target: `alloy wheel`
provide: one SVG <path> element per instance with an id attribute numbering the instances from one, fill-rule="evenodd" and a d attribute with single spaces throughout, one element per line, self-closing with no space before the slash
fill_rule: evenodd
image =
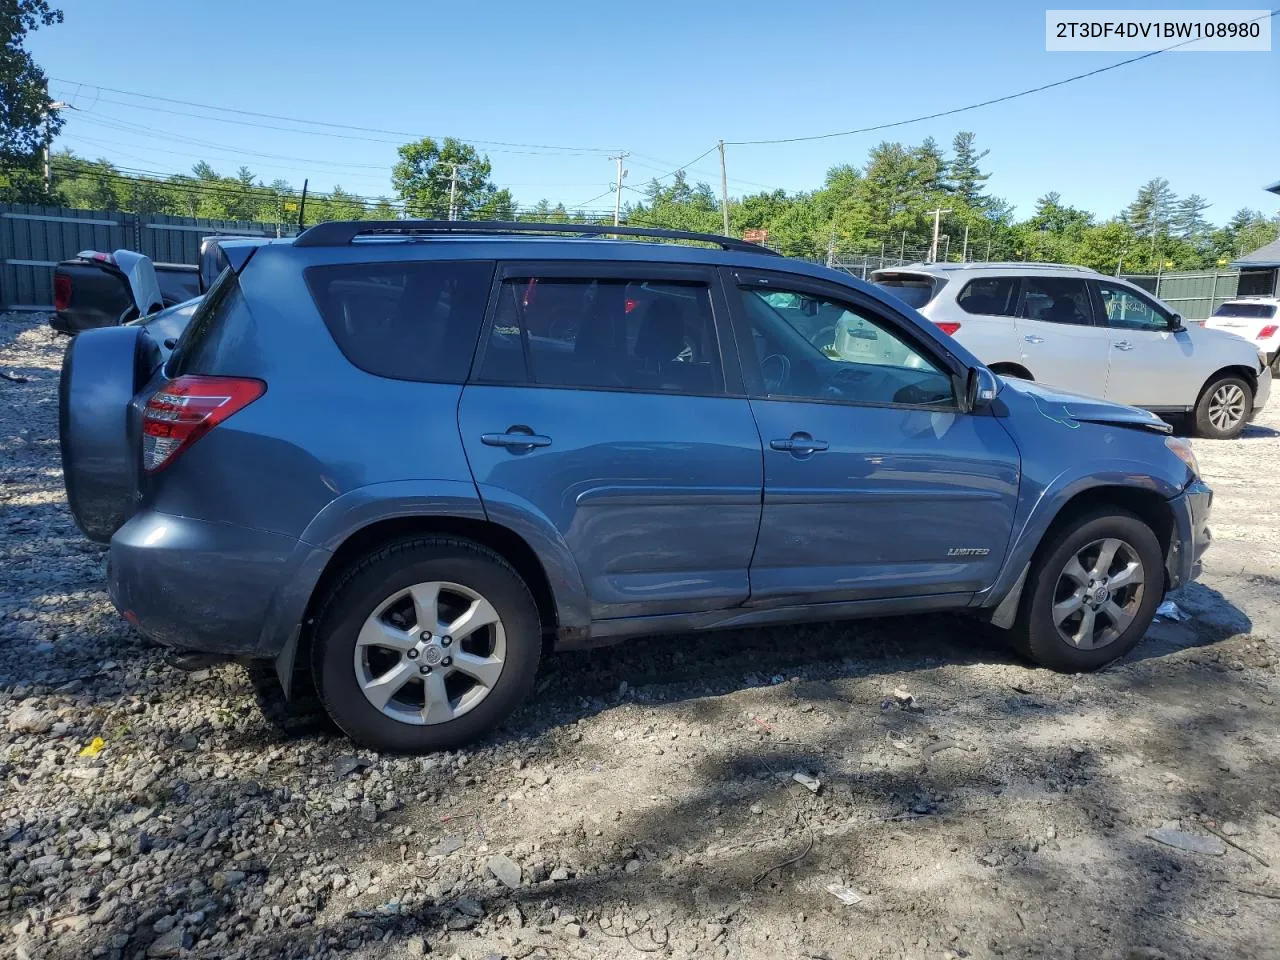
<path id="1" fill-rule="evenodd" d="M 399 590 L 377 606 L 361 628 L 354 652 L 354 667 L 358 684 L 367 701 L 383 714 L 399 722 L 421 725 L 446 723 L 468 713 L 490 694 L 502 674 L 507 654 L 506 632 L 494 606 L 475 590 L 456 583 L 437 581 L 421 583 Z"/>
<path id="2" fill-rule="evenodd" d="M 1214 390 L 1208 408 L 1208 417 L 1213 426 L 1220 431 L 1228 431 L 1235 427 L 1245 416 L 1246 395 L 1237 383 L 1224 383 Z"/>
<path id="3" fill-rule="evenodd" d="M 1088 543 L 1075 553 L 1060 572 L 1055 589 L 1052 618 L 1060 638 L 1079 649 L 1097 649 L 1115 642 L 1131 624 L 1142 603 L 1145 586 L 1145 571 L 1137 550 L 1126 541 L 1116 538 L 1106 538 Z"/>

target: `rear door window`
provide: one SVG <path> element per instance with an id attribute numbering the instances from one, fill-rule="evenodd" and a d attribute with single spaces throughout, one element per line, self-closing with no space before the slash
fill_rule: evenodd
<path id="1" fill-rule="evenodd" d="M 494 319 L 478 375 L 481 381 L 496 383 L 533 383 L 543 386 L 610 389 L 713 395 L 724 393 L 724 382 L 713 318 L 709 284 L 698 282 L 610 278 L 525 276 L 507 279 L 501 285 Z"/>
<path id="2" fill-rule="evenodd" d="M 491 261 L 411 261 L 312 266 L 305 271 L 305 279 L 329 333 L 348 360 L 367 372 L 387 378 L 449 383 L 465 383 L 484 316 L 494 267 Z"/>
<path id="3" fill-rule="evenodd" d="M 957 305 L 967 313 L 977 315 L 1002 316 L 1014 317 L 1016 313 L 1019 279 L 1014 277 L 984 277 L 974 279 L 968 282 L 957 297 Z"/>
<path id="4" fill-rule="evenodd" d="M 1093 324 L 1093 314 L 1085 279 L 1070 277 L 1027 277 L 1024 281 L 1024 291 L 1020 317 L 1044 322 L 1084 326 Z"/>

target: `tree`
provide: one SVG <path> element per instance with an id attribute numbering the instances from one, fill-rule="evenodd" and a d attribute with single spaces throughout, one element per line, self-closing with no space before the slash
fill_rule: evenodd
<path id="1" fill-rule="evenodd" d="M 23 46 L 26 35 L 42 26 L 49 26 L 62 22 L 62 11 L 50 8 L 46 0 L 3 0 L 0 4 L 0 39 L 4 40 L 0 54 L 0 199 L 19 202 L 47 202 L 41 160 L 42 151 L 64 123 L 56 111 L 51 109 L 47 77 Z"/>
<path id="2" fill-rule="evenodd" d="M 1198 194 L 1191 194 L 1179 201 L 1174 208 L 1171 217 L 1171 224 L 1178 236 L 1184 239 L 1192 239 L 1201 238 L 1208 232 L 1209 224 L 1203 213 L 1212 205 Z"/>
<path id="3" fill-rule="evenodd" d="M 1124 218 L 1140 237 L 1154 237 L 1166 230 L 1172 216 L 1177 197 L 1170 187 L 1168 180 L 1160 176 L 1150 180 L 1139 189 L 1137 196 L 1124 213 Z"/>
<path id="4" fill-rule="evenodd" d="M 491 179 L 491 165 L 487 156 L 480 155 L 472 145 L 447 137 L 440 144 L 430 137 L 398 148 L 399 159 L 392 170 L 392 184 L 411 217 L 446 219 L 450 214 L 450 196 L 453 173 L 456 165 L 456 216 L 461 219 L 473 218 L 484 211 L 515 206 L 508 192 L 504 199 Z"/>
<path id="5" fill-rule="evenodd" d="M 974 146 L 975 134 L 967 131 L 958 132 L 953 141 L 953 150 L 954 156 L 949 165 L 949 187 L 952 192 L 973 210 L 982 210 L 988 201 L 983 191 L 983 184 L 990 178 L 990 174 L 982 172 L 979 167 L 979 162 L 990 153 L 989 149 L 978 152 Z"/>

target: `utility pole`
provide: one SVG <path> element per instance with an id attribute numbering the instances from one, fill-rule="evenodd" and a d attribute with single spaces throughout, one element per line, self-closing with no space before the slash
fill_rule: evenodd
<path id="1" fill-rule="evenodd" d="M 969 228 L 970 230 L 969 224 L 966 223 L 964 231 L 963 251 L 962 256 L 962 262 L 968 262 Z"/>
<path id="2" fill-rule="evenodd" d="M 298 229 L 300 232 L 304 229 L 305 207 L 309 180 L 304 177 L 304 183 L 301 194 L 299 206 L 298 221 Z"/>
<path id="3" fill-rule="evenodd" d="M 615 161 L 617 165 L 615 188 L 615 205 L 613 219 L 613 225 L 618 227 L 620 220 L 620 212 L 623 183 L 624 178 L 628 175 L 628 171 L 623 169 L 623 161 L 630 155 L 626 152 L 622 152 L 609 158 Z"/>
<path id="4" fill-rule="evenodd" d="M 990 236 L 987 243 L 986 252 L 984 262 L 990 262 L 992 239 Z"/>
<path id="5" fill-rule="evenodd" d="M 835 229 L 833 224 L 828 243 L 826 265 L 829 268 L 834 268 L 835 262 L 835 246 L 836 236 Z"/>
<path id="6" fill-rule="evenodd" d="M 899 261 L 899 265 L 902 265 L 905 261 L 905 243 L 907 235 L 907 231 L 903 231 L 901 240 Z"/>
<path id="7" fill-rule="evenodd" d="M 934 221 L 932 241 L 929 253 L 928 263 L 936 262 L 938 249 L 940 226 L 940 219 L 942 215 L 952 212 L 950 209 L 936 208 L 933 212 Z"/>
<path id="8" fill-rule="evenodd" d="M 949 262 L 949 243 L 950 239 L 949 235 L 943 235 L 942 239 L 945 241 L 944 252 L 942 258 L 944 262 Z"/>
<path id="9" fill-rule="evenodd" d="M 457 189 L 457 177 L 459 164 L 451 163 L 450 193 L 448 219 L 452 221 L 457 219 L 456 201 Z"/>
<path id="10" fill-rule="evenodd" d="M 52 137 L 49 122 L 51 111 L 72 108 L 69 104 L 59 101 L 53 101 L 43 111 L 41 116 L 45 123 L 45 136 L 42 153 L 43 165 L 43 173 L 46 195 L 52 195 L 51 145 Z"/>
<path id="11" fill-rule="evenodd" d="M 719 140 L 718 144 L 720 163 L 721 185 L 721 196 L 723 227 L 723 235 L 728 237 L 730 232 L 726 166 L 725 157 L 725 144 L 723 140 Z"/>

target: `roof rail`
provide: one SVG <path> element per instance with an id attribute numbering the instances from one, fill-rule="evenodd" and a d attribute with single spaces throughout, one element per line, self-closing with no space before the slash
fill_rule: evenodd
<path id="1" fill-rule="evenodd" d="M 1008 269 L 1023 268 L 1052 269 L 1077 272 L 1097 272 L 1090 268 L 1079 265 L 1032 261 L 1012 261 L 1000 262 L 969 261 L 958 263 L 943 262 L 930 265 L 948 269 L 976 269 L 995 268 Z"/>
<path id="2" fill-rule="evenodd" d="M 358 237 L 423 237 L 452 234 L 499 235 L 548 233 L 581 236 L 619 235 L 674 240 L 698 241 L 716 245 L 726 250 L 766 254 L 778 256 L 776 252 L 760 245 L 724 236 L 686 231 L 619 225 L 520 222 L 515 221 L 382 220 L 378 221 L 329 221 L 309 228 L 295 238 L 292 245 L 300 247 L 326 247 L 350 244 Z"/>

